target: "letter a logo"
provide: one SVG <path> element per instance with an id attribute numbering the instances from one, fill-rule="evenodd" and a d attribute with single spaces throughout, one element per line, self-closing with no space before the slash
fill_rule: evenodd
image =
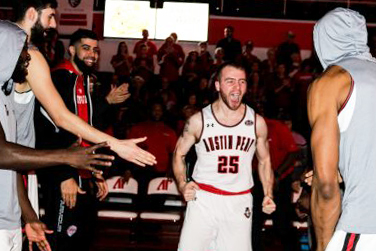
<path id="1" fill-rule="evenodd" d="M 168 190 L 169 183 L 172 183 L 172 180 L 166 179 L 165 179 L 161 181 L 157 189 L 158 190 Z"/>
<path id="2" fill-rule="evenodd" d="M 120 179 L 119 177 L 113 186 L 113 189 L 123 189 L 124 187 L 124 180 L 121 176 Z"/>

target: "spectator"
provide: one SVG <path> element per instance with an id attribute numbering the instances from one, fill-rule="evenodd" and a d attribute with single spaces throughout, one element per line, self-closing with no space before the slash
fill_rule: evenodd
<path id="1" fill-rule="evenodd" d="M 291 56 L 291 61 L 292 63 L 289 69 L 288 77 L 293 78 L 296 73 L 300 70 L 301 62 L 301 58 L 300 53 L 293 53 Z"/>
<path id="2" fill-rule="evenodd" d="M 139 76 L 141 76 L 145 81 L 147 85 L 152 79 L 154 75 L 154 63 L 153 59 L 148 53 L 148 49 L 146 45 L 142 43 L 139 47 L 139 52 L 135 60 L 134 61 L 132 75 Z"/>
<path id="3" fill-rule="evenodd" d="M 142 144 L 139 145 L 142 147 L 157 155 L 158 159 L 158 163 L 148 169 L 154 170 L 152 171 L 158 175 L 163 176 L 167 174 L 167 172 L 171 170 L 171 154 L 173 153 L 176 141 L 177 140 L 175 132 L 164 122 L 164 115 L 165 113 L 163 104 L 160 102 L 155 102 L 150 105 L 150 112 L 148 121 L 138 123 L 131 128 L 128 137 L 132 138 L 136 135 L 145 135 L 149 139 Z"/>
<path id="4" fill-rule="evenodd" d="M 182 62 L 184 62 L 185 58 L 185 54 L 183 49 L 181 45 L 179 44 L 178 43 L 178 38 L 177 33 L 174 32 L 169 35 L 173 38 L 173 40 L 175 49 L 176 49 L 181 56 L 182 58 Z"/>
<path id="5" fill-rule="evenodd" d="M 179 135 L 182 133 L 186 122 L 191 116 L 197 112 L 197 108 L 189 105 L 185 105 L 182 109 L 180 118 L 177 122 L 176 130 L 176 134 Z"/>
<path id="6" fill-rule="evenodd" d="M 193 85 L 191 84 L 196 81 L 201 74 L 202 73 L 201 71 L 202 69 L 198 61 L 198 57 L 199 55 L 197 51 L 190 51 L 183 66 L 182 75 L 184 77 L 185 81 L 187 81 L 189 85 Z M 191 86 L 188 86 L 188 88 L 191 88 Z"/>
<path id="7" fill-rule="evenodd" d="M 246 42 L 245 49 L 242 55 L 242 62 L 248 72 L 251 72 L 252 66 L 255 62 L 258 63 L 260 63 L 261 62 L 259 58 L 253 54 L 252 54 L 254 47 L 254 45 L 252 41 L 250 40 Z"/>
<path id="8" fill-rule="evenodd" d="M 265 93 L 265 87 L 260 76 L 259 72 L 255 72 L 250 75 L 250 79 L 248 83 L 246 95 L 245 93 L 245 103 L 252 107 L 257 111 L 261 108 L 259 107 L 264 107 L 266 102 Z"/>
<path id="9" fill-rule="evenodd" d="M 267 94 L 268 106 L 269 110 L 268 111 L 268 115 L 275 118 L 280 112 L 287 113 L 291 114 L 292 92 L 291 79 L 287 76 L 286 67 L 284 64 L 279 64 L 276 69 L 275 74 L 269 76 L 267 80 L 266 87 L 268 92 Z"/>
<path id="10" fill-rule="evenodd" d="M 263 62 L 262 60 L 261 66 L 263 75 L 267 75 L 273 73 L 274 73 L 275 70 L 277 66 L 276 56 L 275 53 L 275 49 L 273 48 L 269 48 L 267 52 L 267 60 L 266 58 Z"/>
<path id="11" fill-rule="evenodd" d="M 155 98 L 161 97 L 163 101 L 163 104 L 164 106 L 167 111 L 171 112 L 175 109 L 177 102 L 178 101 L 175 93 L 171 87 L 171 83 L 169 82 L 167 78 L 163 78 L 162 76 L 161 81 L 161 89 L 157 92 L 157 96 Z"/>
<path id="12" fill-rule="evenodd" d="M 117 54 L 112 57 L 111 62 L 110 62 L 116 72 L 114 73 L 120 77 L 124 77 L 129 78 L 133 65 L 133 58 L 129 53 L 127 44 L 124 42 L 120 42 L 118 46 L 117 53 Z"/>
<path id="13" fill-rule="evenodd" d="M 219 47 L 218 46 L 215 50 L 214 61 L 210 68 L 210 76 L 211 76 L 218 71 L 217 70 L 221 64 L 222 65 L 224 62 L 224 52 L 223 48 Z"/>
<path id="14" fill-rule="evenodd" d="M 119 83 L 111 83 L 111 88 L 106 95 L 102 95 L 101 91 L 95 83 L 99 83 L 94 79 L 90 83 L 90 92 L 92 99 L 93 105 L 95 113 L 93 115 L 93 125 L 98 129 L 107 133 L 110 126 L 111 130 L 117 116 L 119 106 L 116 106 L 122 103 L 130 97 L 130 94 L 128 90 L 130 84 L 126 83 L 117 84 Z M 115 135 L 112 131 L 111 135 Z M 114 80 L 116 82 L 116 76 Z"/>
<path id="15" fill-rule="evenodd" d="M 139 189 L 141 196 L 145 196 L 147 193 L 147 186 L 150 180 L 155 177 L 162 177 L 167 175 L 171 170 L 171 159 L 177 139 L 175 131 L 164 122 L 164 108 L 162 103 L 158 102 L 154 102 L 150 107 L 149 119 L 147 121 L 136 124 L 130 130 L 128 137 L 132 137 L 138 135 L 146 135 L 148 140 L 139 145 L 156 155 L 158 162 L 156 165 L 143 169 L 135 169 L 134 174 L 139 183 Z"/>
<path id="16" fill-rule="evenodd" d="M 211 102 L 214 98 L 214 92 L 210 90 L 209 81 L 207 78 L 203 77 L 199 80 L 197 91 L 196 89 L 197 103 L 200 109 L 201 108 L 202 108 Z"/>
<path id="17" fill-rule="evenodd" d="M 155 43 L 148 39 L 149 35 L 148 31 L 147 29 L 143 29 L 142 32 L 142 36 L 143 38 L 135 44 L 135 46 L 133 52 L 137 56 L 139 55 L 141 47 L 139 47 L 143 44 L 147 46 L 147 53 L 149 57 L 154 58 L 154 57 L 157 53 L 157 48 L 155 44 Z"/>
<path id="18" fill-rule="evenodd" d="M 199 51 L 199 62 L 201 66 L 202 71 L 207 74 L 209 74 L 211 65 L 213 64 L 213 59 L 210 53 L 210 52 L 207 51 L 207 42 L 200 42 L 198 43 Z"/>
<path id="19" fill-rule="evenodd" d="M 289 70 L 292 63 L 291 56 L 294 53 L 298 53 L 300 56 L 300 49 L 299 45 L 295 42 L 295 34 L 291 31 L 290 30 L 287 34 L 286 40 L 278 46 L 277 53 L 277 60 L 278 64 L 285 64 Z"/>
<path id="20" fill-rule="evenodd" d="M 233 37 L 234 29 L 232 26 L 226 26 L 224 30 L 224 38 L 218 41 L 216 47 L 216 48 L 220 47 L 223 48 L 224 52 L 224 61 L 233 61 L 240 60 L 242 51 L 241 44 L 241 42 Z"/>
<path id="21" fill-rule="evenodd" d="M 164 77 L 168 79 L 168 81 L 173 82 L 177 81 L 179 77 L 179 69 L 182 65 L 184 62 L 184 55 L 180 49 L 178 48 L 174 42 L 174 38 L 170 36 L 166 38 L 165 42 L 158 51 L 157 58 L 158 58 L 158 62 L 160 66 L 160 77 Z"/>

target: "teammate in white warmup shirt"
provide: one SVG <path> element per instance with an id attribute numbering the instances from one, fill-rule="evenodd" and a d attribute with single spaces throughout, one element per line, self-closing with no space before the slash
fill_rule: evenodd
<path id="1" fill-rule="evenodd" d="M 338 8 L 326 14 L 314 27 L 314 41 L 315 49 L 322 65 L 325 70 L 324 74 L 311 85 L 308 97 L 308 111 L 312 132 L 311 140 L 314 164 L 314 172 L 311 203 L 312 217 L 316 234 L 318 251 L 325 250 L 329 251 L 346 250 L 367 251 L 376 250 L 376 181 L 376 133 L 375 129 L 376 119 L 375 109 L 376 105 L 376 59 L 371 56 L 367 43 L 367 30 L 365 18 L 357 12 L 348 9 Z M 341 204 L 341 195 L 339 186 L 338 169 L 343 178 L 345 189 Z"/>

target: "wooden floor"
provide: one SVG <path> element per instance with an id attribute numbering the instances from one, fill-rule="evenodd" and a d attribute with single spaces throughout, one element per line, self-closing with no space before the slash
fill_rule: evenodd
<path id="1" fill-rule="evenodd" d="M 135 222 L 128 222 L 124 223 L 118 222 L 102 222 L 96 231 L 95 242 L 91 251 L 150 251 L 176 251 L 178 243 L 180 230 L 180 224 L 163 224 L 163 225 L 154 223 L 146 224 L 142 224 Z M 281 245 L 273 236 L 272 232 L 266 229 L 263 236 L 264 251 L 282 251 Z"/>

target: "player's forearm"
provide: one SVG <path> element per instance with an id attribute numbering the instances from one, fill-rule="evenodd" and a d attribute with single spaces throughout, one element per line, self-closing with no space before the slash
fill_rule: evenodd
<path id="1" fill-rule="evenodd" d="M 317 186 L 314 181 L 312 187 L 311 204 L 312 218 L 316 235 L 317 247 L 317 251 L 323 251 L 328 244 L 335 230 L 335 227 L 338 221 L 341 211 L 340 191 L 338 185 L 339 184 L 334 185 L 330 196 Z"/>
<path id="2" fill-rule="evenodd" d="M 262 184 L 264 195 L 273 198 L 273 191 L 274 175 L 271 167 L 271 163 L 269 157 L 268 159 L 260 160 L 259 159 L 258 169 L 259 177 Z"/>
<path id="3" fill-rule="evenodd" d="M 71 112 L 67 108 L 61 111 L 61 115 L 57 118 L 51 117 L 58 126 L 73 134 L 81 137 L 85 140 L 89 141 L 93 143 L 107 142 L 112 150 L 116 151 L 116 148 L 118 140 L 115 138 L 96 129 Z"/>
<path id="4" fill-rule="evenodd" d="M 23 180 L 22 174 L 18 173 L 17 174 L 17 188 L 18 198 L 22 214 L 22 219 L 27 223 L 33 221 L 38 220 L 38 217 L 36 213 L 33 209 L 29 200 L 25 186 Z"/>
<path id="5" fill-rule="evenodd" d="M 185 163 L 184 158 L 183 156 L 179 156 L 175 153 L 174 152 L 173 159 L 173 171 L 179 188 L 184 185 L 187 181 L 186 172 L 186 167 Z"/>
<path id="6" fill-rule="evenodd" d="M 33 170 L 41 168 L 48 167 L 65 164 L 70 165 L 69 159 L 70 161 L 68 150 L 63 149 L 61 150 L 37 150 L 26 147 L 8 142 L 0 143 L 0 169 L 8 169 L 18 171 L 26 171 Z"/>

